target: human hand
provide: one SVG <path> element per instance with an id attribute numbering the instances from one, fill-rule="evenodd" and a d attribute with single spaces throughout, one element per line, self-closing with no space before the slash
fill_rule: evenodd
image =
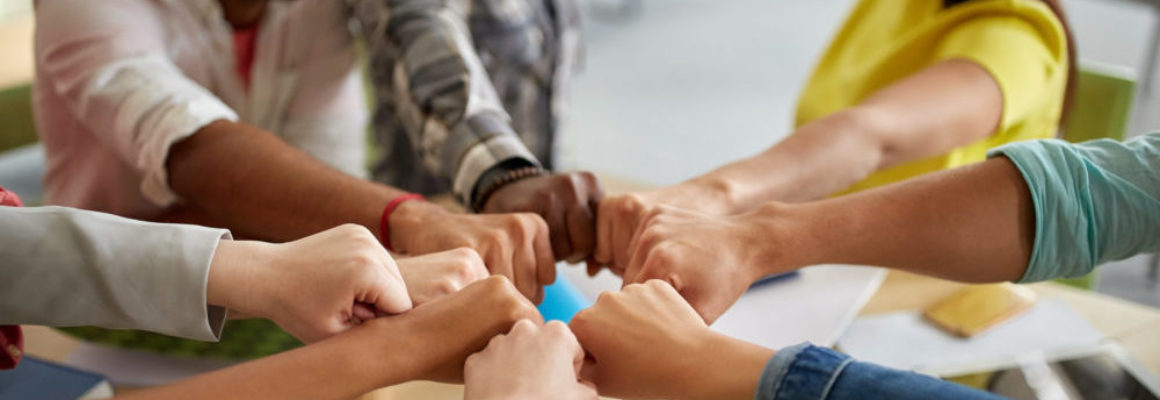
<path id="1" fill-rule="evenodd" d="M 417 306 L 458 291 L 464 287 L 476 281 L 486 278 L 489 274 L 480 256 L 473 250 L 469 248 L 459 248 L 451 250 L 414 257 L 402 258 L 396 260 L 399 269 L 405 282 L 412 302 Z"/>
<path id="2" fill-rule="evenodd" d="M 695 210 L 716 215 L 724 215 L 729 213 L 728 204 L 718 185 L 703 184 L 695 180 L 680 184 L 648 191 L 637 192 L 605 198 L 600 204 L 597 216 L 597 242 L 593 257 L 588 266 L 588 275 L 595 275 L 602 266 L 606 266 L 615 273 L 622 276 L 631 256 L 629 244 L 639 226 L 654 208 L 662 205 Z"/>
<path id="3" fill-rule="evenodd" d="M 405 283 L 393 260 L 371 232 L 362 226 L 347 224 L 296 241 L 280 244 L 224 240 L 220 241 L 211 263 L 207 288 L 207 302 L 246 314 L 271 319 L 289 333 L 306 343 L 317 341 L 345 330 L 380 313 L 393 314 L 410 310 L 412 305 Z"/>
<path id="4" fill-rule="evenodd" d="M 538 324 L 542 323 L 542 318 L 534 306 L 518 292 L 508 279 L 498 276 L 492 276 L 471 284 L 459 291 L 424 304 L 409 312 L 400 315 L 376 319 L 366 323 L 384 330 L 377 336 L 392 343 L 395 353 L 383 355 L 401 363 L 406 371 L 402 381 L 419 379 L 446 382 L 462 382 L 465 360 L 469 355 L 482 350 L 493 337 L 508 332 L 517 321 L 526 319 Z"/>
<path id="5" fill-rule="evenodd" d="M 645 283 L 628 285 L 619 292 L 603 292 L 594 306 L 576 313 L 569 326 L 592 360 L 584 369 L 582 376 L 591 378 L 602 394 L 627 399 L 653 398 L 678 399 L 751 399 L 767 360 L 773 355 L 773 351 L 721 335 L 711 330 L 671 286 L 661 280 L 651 280 Z"/>
<path id="6" fill-rule="evenodd" d="M 448 212 L 436 205 L 423 202 L 411 201 L 398 206 L 391 218 L 391 242 L 398 251 L 404 254 L 420 255 L 463 247 L 473 248 L 480 255 L 491 274 L 502 275 L 510 279 L 523 295 L 537 303 L 542 300 L 543 286 L 553 283 L 556 277 L 555 262 L 550 243 L 548 226 L 538 215 L 527 213 L 499 214 L 457 214 Z"/>
<path id="7" fill-rule="evenodd" d="M 763 276 L 773 273 L 781 263 L 776 257 L 779 247 L 788 244 L 777 240 L 762 211 L 734 216 L 716 216 L 665 206 L 660 206 L 653 209 L 641 224 L 629 245 L 632 253 L 623 275 L 625 284 L 639 283 L 654 279 L 666 280 L 694 307 L 707 323 L 712 323 L 732 305 L 747 289 L 751 283 Z"/>
<path id="8" fill-rule="evenodd" d="M 515 324 L 507 334 L 493 337 L 485 349 L 468 357 L 465 366 L 465 400 L 497 400 L 501 399 L 520 400 L 558 399 L 567 400 L 595 400 L 598 394 L 591 383 L 581 380 L 578 376 L 584 360 L 585 353 L 568 327 L 557 320 L 542 325 L 526 320 L 521 320 Z"/>
<path id="9" fill-rule="evenodd" d="M 557 260 L 566 260 L 572 263 L 579 262 L 589 257 L 596 245 L 595 231 L 596 211 L 604 195 L 602 187 L 596 177 L 591 172 L 576 172 L 540 176 L 520 180 L 506 185 L 494 192 L 487 200 L 482 211 L 488 213 L 530 212 L 540 215 L 546 221 L 549 228 L 553 253 Z"/>

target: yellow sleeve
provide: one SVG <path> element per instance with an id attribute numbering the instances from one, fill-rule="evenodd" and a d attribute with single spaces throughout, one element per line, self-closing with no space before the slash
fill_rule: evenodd
<path id="1" fill-rule="evenodd" d="M 997 82 L 1003 94 L 1003 110 L 998 132 L 1005 132 L 1026 119 L 1044 115 L 1043 107 L 1057 107 L 1051 113 L 1058 118 L 1058 108 L 1062 106 L 1068 66 L 1067 41 L 1063 27 L 1052 11 L 1039 1 L 1010 0 L 979 2 L 961 5 L 948 20 L 949 24 L 936 50 L 932 63 L 952 59 L 968 59 L 985 68 Z"/>

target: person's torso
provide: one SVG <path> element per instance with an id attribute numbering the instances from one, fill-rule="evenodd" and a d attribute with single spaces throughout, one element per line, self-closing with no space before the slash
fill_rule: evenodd
<path id="1" fill-rule="evenodd" d="M 232 27 L 224 20 L 217 0 L 121 0 L 146 2 L 153 13 L 150 17 L 162 21 L 166 57 L 185 77 L 208 91 L 237 113 L 239 120 L 276 134 L 282 132 L 288 117 L 290 103 L 301 84 L 300 73 L 311 64 L 310 46 L 320 25 L 346 22 L 316 21 L 319 3 L 270 1 L 258 27 L 249 89 L 237 72 Z M 53 75 L 38 63 L 33 100 L 39 135 L 46 148 L 48 166 L 45 179 L 47 203 L 91 209 L 142 218 L 151 218 L 162 211 L 141 194 L 141 176 L 114 151 L 112 145 L 87 128 L 85 122 L 71 112 L 64 99 L 52 89 Z M 293 144 L 293 138 L 282 138 Z M 362 143 L 361 137 L 351 142 Z"/>

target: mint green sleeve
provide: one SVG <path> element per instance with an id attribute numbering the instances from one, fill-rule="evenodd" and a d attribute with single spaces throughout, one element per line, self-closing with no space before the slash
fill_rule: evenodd
<path id="1" fill-rule="evenodd" d="M 1160 133 L 1152 133 L 1125 142 L 1103 139 L 1073 145 L 1059 140 L 1043 140 L 1014 143 L 991 150 L 988 157 L 1005 156 L 1017 166 L 1029 188 L 1035 210 L 1035 239 L 1031 257 L 1025 273 L 1019 282 L 1031 282 L 1063 277 L 1079 277 L 1091 272 L 1097 265 L 1142 253 L 1160 251 Z"/>

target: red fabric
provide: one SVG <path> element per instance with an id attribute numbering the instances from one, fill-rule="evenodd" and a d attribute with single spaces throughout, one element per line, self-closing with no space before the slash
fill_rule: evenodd
<path id="1" fill-rule="evenodd" d="M 256 52 L 256 43 L 258 31 L 258 25 L 256 24 L 250 27 L 242 29 L 235 29 L 233 36 L 233 40 L 235 52 L 236 67 L 236 71 L 238 75 L 242 80 L 247 92 L 250 86 L 251 74 Z"/>
<path id="2" fill-rule="evenodd" d="M 21 328 L 17 325 L 0 325 L 0 370 L 12 369 L 18 364 L 22 357 L 23 353 L 23 337 Z M 22 203 L 17 195 L 0 187 L 0 206 L 6 206 L 21 207 Z"/>
<path id="3" fill-rule="evenodd" d="M 0 206 L 8 206 L 21 207 L 22 203 L 19 198 L 16 194 L 6 190 L 2 187 L 0 187 Z"/>
<path id="4" fill-rule="evenodd" d="M 427 201 L 422 195 L 416 194 L 405 194 L 396 197 L 390 201 L 386 207 L 385 207 L 380 220 L 380 225 L 381 241 L 385 249 L 391 252 L 395 252 L 390 241 L 390 234 L 389 225 L 390 216 L 399 205 L 409 200 Z"/>

